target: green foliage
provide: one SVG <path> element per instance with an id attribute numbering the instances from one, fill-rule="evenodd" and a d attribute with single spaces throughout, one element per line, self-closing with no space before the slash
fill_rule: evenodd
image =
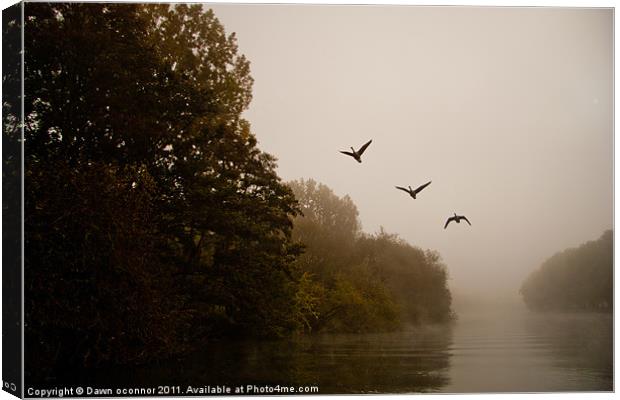
<path id="1" fill-rule="evenodd" d="M 438 253 L 430 250 L 424 251 L 408 244 L 396 235 L 387 233 L 382 229 L 375 235 L 361 238 L 358 246 L 363 259 L 368 260 L 370 268 L 380 272 L 393 295 L 400 305 L 404 320 L 415 323 L 429 321 L 439 322 L 448 320 L 452 318 L 451 303 L 451 295 L 447 285 L 447 271 Z"/>
<path id="2" fill-rule="evenodd" d="M 238 54 L 234 35 L 228 35 L 210 10 L 204 13 L 200 5 L 30 3 L 26 5 L 25 47 L 26 189 L 26 316 L 27 362 L 42 368 L 97 366 L 104 363 L 135 363 L 187 351 L 218 335 L 283 335 L 295 327 L 293 299 L 298 288 L 291 265 L 301 248 L 291 240 L 292 220 L 298 209 L 292 192 L 275 173 L 275 159 L 256 148 L 257 141 L 241 114 L 250 102 L 252 80 L 247 59 Z"/>
<path id="3" fill-rule="evenodd" d="M 324 300 L 326 290 L 321 284 L 312 279 L 312 275 L 306 271 L 301 273 L 296 292 L 294 302 L 295 306 L 294 311 L 294 315 L 297 330 L 302 331 L 312 331 L 313 327 L 320 315 L 319 308 Z"/>
<path id="4" fill-rule="evenodd" d="M 326 300 L 330 307 L 332 314 L 329 319 L 324 320 L 322 328 L 329 331 L 348 332 L 388 331 L 398 328 L 401 322 L 398 307 L 391 295 L 376 275 L 360 269 L 353 274 L 341 273 L 336 275 L 330 295 Z"/>
<path id="5" fill-rule="evenodd" d="M 567 249 L 554 255 L 543 263 L 539 269 L 531 273 L 522 285 L 520 291 L 526 304 L 530 309 L 544 311 L 596 310 L 603 311 L 611 311 L 613 307 L 613 231 L 607 230 L 598 240 L 585 243 L 577 248 Z"/>
<path id="6" fill-rule="evenodd" d="M 326 186 L 311 180 L 289 182 L 297 198 L 303 215 L 294 220 L 293 238 L 304 243 L 305 250 L 295 263 L 301 277 L 296 306 L 300 329 L 310 331 L 360 332 L 394 330 L 404 322 L 444 321 L 451 318 L 451 299 L 447 284 L 447 272 L 437 253 L 418 249 L 382 230 L 374 235 L 362 234 L 360 227 L 357 209 L 349 197 L 339 198 Z"/>

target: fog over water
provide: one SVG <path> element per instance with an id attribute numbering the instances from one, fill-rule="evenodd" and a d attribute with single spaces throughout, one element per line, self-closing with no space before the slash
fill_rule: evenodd
<path id="1" fill-rule="evenodd" d="M 253 101 L 245 116 L 251 123 L 261 149 L 278 157 L 278 174 L 285 180 L 312 178 L 329 186 L 340 196 L 348 194 L 357 205 L 364 231 L 371 233 L 382 227 L 416 246 L 438 250 L 449 268 L 451 288 L 456 298 L 484 295 L 494 298 L 515 299 L 523 279 L 553 253 L 595 239 L 612 226 L 612 115 L 613 10 L 605 9 L 379 6 L 239 5 L 210 5 L 228 32 L 236 32 L 240 51 L 250 60 L 254 82 Z M 358 147 L 373 138 L 361 165 L 338 151 Z M 432 179 L 432 183 L 414 200 L 393 186 L 418 186 Z M 473 225 L 452 224 L 444 231 L 444 221 L 455 212 L 466 215 Z"/>

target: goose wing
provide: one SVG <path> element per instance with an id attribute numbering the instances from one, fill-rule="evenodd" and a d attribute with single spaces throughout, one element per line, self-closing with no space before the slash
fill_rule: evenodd
<path id="1" fill-rule="evenodd" d="M 432 181 L 430 181 L 420 186 L 414 190 L 415 195 L 416 194 L 423 190 L 425 188 L 429 185 L 430 185 Z"/>
<path id="2" fill-rule="evenodd" d="M 357 152 L 359 156 L 361 156 L 369 145 L 371 144 L 372 140 L 370 140 L 361 147 Z"/>
<path id="3" fill-rule="evenodd" d="M 404 191 L 408 193 L 410 193 L 408 189 L 403 187 L 398 186 L 394 186 L 398 189 Z"/>
<path id="4" fill-rule="evenodd" d="M 469 220 L 464 216 L 460 216 L 462 217 L 460 218 L 464 220 L 471 226 L 471 224 Z"/>
<path id="5" fill-rule="evenodd" d="M 449 218 L 448 218 L 444 226 L 444 229 L 446 229 L 448 225 L 451 221 L 455 220 L 455 217 L 451 217 Z"/>
<path id="6" fill-rule="evenodd" d="M 342 153 L 348 155 L 352 157 L 355 157 L 355 154 L 351 152 L 345 151 L 339 151 Z"/>

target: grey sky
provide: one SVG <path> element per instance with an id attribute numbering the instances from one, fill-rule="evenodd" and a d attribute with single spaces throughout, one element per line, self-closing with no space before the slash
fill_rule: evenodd
<path id="1" fill-rule="evenodd" d="M 516 294 L 524 277 L 554 252 L 596 238 L 612 226 L 613 100 L 613 10 L 605 9 L 382 6 L 239 5 L 220 4 L 211 6 L 228 32 L 237 32 L 240 52 L 248 56 L 255 81 L 253 101 L 245 116 L 251 123 L 261 149 L 278 157 L 278 174 L 284 179 L 312 178 L 329 186 L 339 195 L 349 194 L 358 208 L 365 232 L 376 232 L 380 226 L 419 247 L 438 250 L 449 268 L 452 288 L 458 293 Z M 356 148 L 373 138 L 361 165 L 338 151 Z M 415 201 L 393 186 L 417 186 L 429 180 L 434 181 Z M 473 226 L 455 225 L 443 230 L 444 221 L 454 212 L 467 215 Z"/>

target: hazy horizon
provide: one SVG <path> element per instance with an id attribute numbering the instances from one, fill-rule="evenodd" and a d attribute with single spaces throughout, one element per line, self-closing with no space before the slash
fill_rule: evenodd
<path id="1" fill-rule="evenodd" d="M 259 141 L 259 148 L 278 157 L 278 172 L 284 181 L 312 178 L 331 187 L 338 196 L 349 195 L 357 205 L 364 232 L 373 233 L 381 227 L 416 246 L 439 251 L 450 272 L 450 286 L 456 296 L 516 296 L 523 279 L 554 253 L 600 237 L 604 230 L 612 228 L 613 98 L 613 9 L 388 6 L 239 5 L 210 5 L 228 33 L 236 32 L 240 53 L 249 58 L 254 81 L 253 100 L 245 115 Z M 361 165 L 338 151 L 356 148 L 372 138 Z M 418 186 L 432 179 L 432 183 L 414 200 L 393 186 Z M 454 213 L 467 215 L 473 226 L 452 224 L 444 231 L 444 221 Z"/>

